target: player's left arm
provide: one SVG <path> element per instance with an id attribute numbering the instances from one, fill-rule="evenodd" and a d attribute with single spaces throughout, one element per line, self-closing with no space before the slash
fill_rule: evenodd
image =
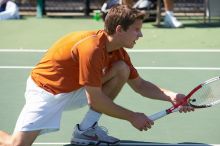
<path id="1" fill-rule="evenodd" d="M 153 99 L 161 100 L 171 102 L 173 105 L 178 103 L 182 101 L 185 96 L 184 94 L 178 93 L 162 88 L 151 82 L 145 80 L 140 77 L 137 77 L 137 78 L 129 80 L 128 83 L 131 88 L 136 92 L 145 97 Z M 180 109 L 180 112 L 184 111 L 185 112 L 192 110 L 190 109 L 192 108 L 184 107 Z"/>
<path id="2" fill-rule="evenodd" d="M 145 80 L 140 77 L 137 77 L 137 78 L 129 80 L 128 83 L 133 90 L 139 94 L 145 97 L 153 99 L 161 100 L 171 102 L 173 104 L 177 104 L 175 103 L 181 102 L 182 98 L 186 96 L 185 95 L 178 93 L 162 88 L 155 84 L 151 82 Z"/>
<path id="3" fill-rule="evenodd" d="M 138 93 L 145 97 L 149 97 L 147 98 L 162 100 L 171 102 L 175 101 L 178 94 L 178 93 L 173 92 L 165 89 L 163 89 L 156 85 L 148 81 L 144 80 L 140 77 L 137 77 L 137 78 L 129 80 L 128 83 L 133 90 Z"/>
<path id="4" fill-rule="evenodd" d="M 158 86 L 150 82 L 143 79 L 139 76 L 137 71 L 133 65 L 131 61 L 129 56 L 126 51 L 122 50 L 123 58 L 126 63 L 130 69 L 130 78 L 128 81 L 128 83 L 133 90 L 138 93 L 145 97 L 149 98 L 154 99 L 162 100 L 172 102 L 170 103 L 175 104 L 182 101 L 183 97 L 185 97 L 185 95 L 181 94 L 168 90 L 161 88 Z"/>

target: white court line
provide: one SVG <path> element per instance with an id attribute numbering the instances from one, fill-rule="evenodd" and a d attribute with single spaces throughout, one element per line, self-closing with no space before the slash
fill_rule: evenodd
<path id="1" fill-rule="evenodd" d="M 218 67 L 134 67 L 138 70 L 220 70 L 220 68 Z M 32 66 L 0 66 L 0 69 L 31 69 L 35 67 Z"/>
<path id="2" fill-rule="evenodd" d="M 0 52 L 8 52 L 15 53 L 19 52 L 23 53 L 21 52 L 28 53 L 33 53 L 31 52 L 36 53 L 41 53 L 42 51 L 42 53 L 47 51 L 48 50 L 44 50 L 30 49 L 0 49 Z"/>
<path id="3" fill-rule="evenodd" d="M 182 53 L 182 52 L 189 53 L 215 53 L 220 52 L 220 49 L 127 49 L 126 51 L 130 53 L 135 53 L 152 52 L 161 52 L 165 53 L 167 52 Z M 34 52 L 39 53 L 43 53 L 47 51 L 47 50 L 40 49 L 42 50 L 36 49 L 0 49 L 0 52 L 13 52 L 11 53 L 18 52 L 23 52 L 30 53 Z"/>
<path id="4" fill-rule="evenodd" d="M 46 142 L 42 143 L 41 142 L 37 143 L 33 143 L 33 145 L 67 145 L 71 143 L 58 142 L 56 143 L 49 142 L 45 143 Z"/>
<path id="5" fill-rule="evenodd" d="M 192 143 L 193 144 L 189 143 L 183 143 L 177 144 L 179 143 L 175 144 L 165 144 L 161 143 L 163 144 L 157 143 L 159 144 L 155 143 L 156 144 L 152 143 L 148 143 L 146 142 L 140 143 L 136 143 L 130 142 L 132 143 L 126 142 L 122 142 L 124 143 L 120 143 L 120 145 L 130 145 L 135 146 L 133 145 L 142 146 L 147 146 L 145 145 L 154 146 L 158 146 L 162 145 L 167 146 L 173 146 L 178 145 L 182 146 L 180 145 L 185 146 L 220 146 L 219 144 L 201 144 L 203 143 L 199 144 L 200 143 L 196 144 Z M 46 143 L 33 143 L 33 145 L 68 145 L 71 143 L 63 143 L 65 142 L 61 143 L 63 142 L 53 143 L 50 142 Z"/>
<path id="6" fill-rule="evenodd" d="M 218 67 L 134 67 L 138 70 L 220 70 L 220 68 Z"/>
<path id="7" fill-rule="evenodd" d="M 0 69 L 31 69 L 35 67 L 32 66 L 0 66 Z"/>
<path id="8" fill-rule="evenodd" d="M 199 52 L 203 53 L 212 52 L 220 52 L 220 49 L 146 49 L 148 50 L 140 49 L 135 49 L 131 50 L 127 50 L 127 51 L 132 53 L 151 52 L 175 52 L 179 53 L 184 52 Z M 220 68 L 216 67 L 136 67 L 136 69 L 141 70 L 220 70 Z M 46 50 L 42 50 L 28 49 L 0 49 L 0 52 L 10 52 L 14 53 L 19 52 L 27 52 L 25 53 L 32 52 L 41 53 L 46 52 Z M 30 66 L 0 66 L 0 69 L 31 69 L 34 67 Z"/>
<path id="9" fill-rule="evenodd" d="M 215 53 L 220 52 L 220 49 L 133 49 L 131 50 L 126 50 L 127 52 L 132 53 L 138 53 L 151 52 L 166 53 L 184 53 L 182 52 L 189 53 Z"/>

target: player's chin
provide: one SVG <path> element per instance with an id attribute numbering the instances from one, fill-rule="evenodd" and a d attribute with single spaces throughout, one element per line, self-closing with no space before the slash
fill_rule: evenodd
<path id="1" fill-rule="evenodd" d="M 129 48 L 130 48 L 130 49 L 134 47 L 135 43 L 131 43 L 133 44 L 128 44 L 124 47 Z"/>

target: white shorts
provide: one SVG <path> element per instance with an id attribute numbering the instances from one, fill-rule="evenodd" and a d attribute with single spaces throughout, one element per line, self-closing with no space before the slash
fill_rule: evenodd
<path id="1" fill-rule="evenodd" d="M 48 133 L 49 132 L 58 131 L 60 127 L 61 116 L 63 111 L 65 110 L 78 109 L 88 104 L 87 100 L 85 90 L 84 88 L 81 88 L 75 91 L 68 93 L 63 93 L 55 95 L 41 88 L 35 84 L 33 80 L 32 80 L 30 76 L 27 81 L 27 83 L 25 95 L 26 103 L 23 108 L 17 121 L 14 132 L 23 131 L 32 131 L 41 130 L 40 134 Z"/>

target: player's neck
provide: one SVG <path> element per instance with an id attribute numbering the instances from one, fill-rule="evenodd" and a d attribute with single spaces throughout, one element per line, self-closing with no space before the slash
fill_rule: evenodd
<path id="1" fill-rule="evenodd" d="M 123 47 L 122 45 L 121 47 L 121 45 L 118 40 L 119 39 L 114 38 L 116 37 L 111 36 L 107 36 L 107 40 L 106 45 L 107 52 L 111 52 L 119 49 Z"/>

